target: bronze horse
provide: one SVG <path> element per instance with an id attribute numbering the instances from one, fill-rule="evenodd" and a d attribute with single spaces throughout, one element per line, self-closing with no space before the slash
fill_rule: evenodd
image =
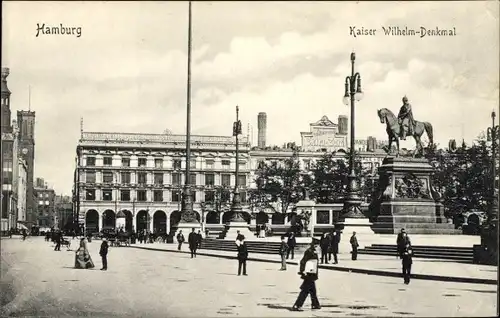
<path id="1" fill-rule="evenodd" d="M 399 139 L 401 135 L 401 128 L 397 118 L 392 111 L 386 108 L 378 109 L 377 111 L 381 124 L 386 123 L 386 131 L 388 135 L 389 142 L 388 149 L 388 153 L 392 152 L 391 151 L 392 142 L 395 141 L 397 146 L 397 156 L 399 156 Z M 414 157 L 416 153 L 424 154 L 424 148 L 422 144 L 421 137 L 425 131 L 429 139 L 429 145 L 433 145 L 433 127 L 429 122 L 425 122 L 415 121 L 415 127 L 412 134 L 416 142 L 417 152 L 413 154 Z"/>

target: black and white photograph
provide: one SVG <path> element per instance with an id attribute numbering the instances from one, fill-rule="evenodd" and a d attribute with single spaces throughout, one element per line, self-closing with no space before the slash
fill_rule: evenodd
<path id="1" fill-rule="evenodd" d="M 0 317 L 498 317 L 498 303 L 499 117 L 500 3 L 490 1 L 3 1 L 1 37 L 1 146 Z"/>

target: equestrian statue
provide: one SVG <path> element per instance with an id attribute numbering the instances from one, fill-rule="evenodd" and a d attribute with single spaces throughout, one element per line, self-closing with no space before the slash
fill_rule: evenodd
<path id="1" fill-rule="evenodd" d="M 390 153 L 392 149 L 392 142 L 395 141 L 397 146 L 397 156 L 399 156 L 399 139 L 406 140 L 406 136 L 413 136 L 416 143 L 416 152 L 412 155 L 414 156 L 418 153 L 424 156 L 424 148 L 422 144 L 421 137 L 425 131 L 429 139 L 429 145 L 433 145 L 433 126 L 428 122 L 420 122 L 414 120 L 412 110 L 407 98 L 405 95 L 402 100 L 403 104 L 400 109 L 399 113 L 397 118 L 390 109 L 384 108 L 377 110 L 378 115 L 381 123 L 386 123 L 386 131 L 388 135 L 388 153 Z"/>

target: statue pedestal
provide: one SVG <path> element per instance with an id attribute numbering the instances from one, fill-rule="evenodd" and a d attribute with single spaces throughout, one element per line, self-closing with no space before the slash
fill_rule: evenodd
<path id="1" fill-rule="evenodd" d="M 398 234 L 401 228 L 405 228 L 409 234 L 461 234 L 460 230 L 454 229 L 454 224 L 448 224 L 443 214 L 444 209 L 442 204 L 438 202 L 440 198 L 438 193 L 433 190 L 431 182 L 431 176 L 433 169 L 427 159 L 386 157 L 379 169 L 379 187 L 370 206 L 370 213 L 375 220 L 372 228 L 376 234 Z"/>
<path id="2" fill-rule="evenodd" d="M 350 239 L 353 233 L 356 232 L 356 236 L 359 244 L 359 248 L 363 248 L 368 245 L 372 245 L 375 234 L 372 228 L 372 224 L 368 218 L 345 218 L 343 223 L 344 227 L 343 232 L 341 243 L 346 246 L 341 251 L 350 251 Z"/>
<path id="3" fill-rule="evenodd" d="M 251 239 L 255 237 L 255 233 L 251 232 L 249 228 L 249 224 L 246 222 L 230 222 L 228 223 L 230 224 L 226 225 L 225 237 L 223 237 L 227 240 L 231 240 L 236 241 L 236 238 L 238 234 L 237 231 L 241 232 L 239 233 L 244 236 L 246 240 Z"/>

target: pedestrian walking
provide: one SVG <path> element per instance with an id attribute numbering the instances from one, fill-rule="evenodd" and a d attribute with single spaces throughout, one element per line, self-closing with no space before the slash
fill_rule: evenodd
<path id="1" fill-rule="evenodd" d="M 411 242 L 409 237 L 405 229 L 403 227 L 397 237 L 397 250 L 399 258 L 402 259 L 407 245 L 410 245 L 411 247 Z"/>
<path id="2" fill-rule="evenodd" d="M 25 241 L 27 236 L 27 232 L 26 229 L 23 229 L 22 235 L 23 239 L 23 241 Z"/>
<path id="3" fill-rule="evenodd" d="M 245 243 L 245 238 L 242 234 L 240 238 L 237 242 L 237 249 L 238 269 L 238 276 L 240 276 L 243 270 L 243 275 L 247 277 L 247 272 L 246 268 L 248 256 L 248 251 L 247 246 Z"/>
<path id="4" fill-rule="evenodd" d="M 327 234 L 328 233 L 323 233 L 321 238 L 320 240 L 321 258 L 321 264 L 327 263 L 328 264 L 327 254 L 329 245 L 329 238 Z"/>
<path id="5" fill-rule="evenodd" d="M 286 258 L 287 259 L 288 259 L 291 253 L 291 258 L 293 261 L 294 257 L 294 252 L 296 245 L 296 239 L 294 231 L 293 233 L 292 231 L 289 235 L 287 242 L 288 248 Z"/>
<path id="6" fill-rule="evenodd" d="M 198 237 L 196 233 L 195 232 L 195 228 L 192 228 L 192 232 L 188 235 L 188 241 L 189 247 L 191 254 L 191 258 L 197 257 L 196 256 L 196 252 L 198 245 Z"/>
<path id="7" fill-rule="evenodd" d="M 108 250 L 109 246 L 106 238 L 103 238 L 100 249 L 100 253 L 99 253 L 102 259 L 102 266 L 101 270 L 107 270 L 107 258 Z"/>
<path id="8" fill-rule="evenodd" d="M 333 230 L 330 234 L 329 236 L 330 240 L 329 242 L 328 257 L 328 261 L 331 262 L 332 258 L 332 254 L 334 259 L 334 264 L 338 264 L 338 257 L 337 257 L 339 250 L 340 235 L 337 231 Z"/>
<path id="9" fill-rule="evenodd" d="M 359 247 L 358 241 L 356 236 L 356 232 L 353 232 L 353 234 L 350 239 L 350 243 L 352 248 L 351 255 L 352 253 L 352 260 L 357 260 L 358 247 Z"/>
<path id="10" fill-rule="evenodd" d="M 203 237 L 201 233 L 201 230 L 198 230 L 197 237 L 197 249 L 201 249 L 201 248 Z"/>
<path id="11" fill-rule="evenodd" d="M 405 249 L 402 254 L 402 269 L 404 281 L 405 284 L 409 284 L 410 282 L 411 273 L 412 261 L 413 252 L 410 244 L 405 245 Z"/>
<path id="12" fill-rule="evenodd" d="M 183 233 L 182 235 L 182 231 L 181 229 L 177 235 L 178 249 L 180 251 L 182 247 L 182 245 L 185 240 Z"/>
<path id="13" fill-rule="evenodd" d="M 56 232 L 55 233 L 55 239 L 56 245 L 54 249 L 54 251 L 60 251 L 60 249 L 62 238 L 62 234 L 58 231 Z"/>
<path id="14" fill-rule="evenodd" d="M 287 240 L 285 236 L 281 236 L 281 241 L 282 239 L 279 251 L 279 253 L 281 257 L 281 269 L 279 270 L 286 270 L 286 261 L 289 248 L 288 243 L 287 245 Z"/>
<path id="15" fill-rule="evenodd" d="M 312 296 L 311 297 L 312 309 L 321 309 L 321 307 L 317 296 L 317 292 L 315 283 L 318 278 L 318 263 L 319 259 L 318 255 L 316 251 L 317 246 L 317 242 L 314 238 L 310 246 L 305 252 L 303 257 L 300 262 L 300 269 L 298 273 L 304 281 L 300 287 L 301 290 L 292 308 L 293 311 L 302 311 L 302 307 L 308 295 Z"/>

